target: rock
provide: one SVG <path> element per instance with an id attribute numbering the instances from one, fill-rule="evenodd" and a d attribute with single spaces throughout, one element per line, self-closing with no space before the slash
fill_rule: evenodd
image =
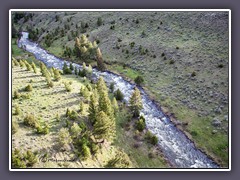
<path id="1" fill-rule="evenodd" d="M 219 107 L 220 108 L 216 108 L 215 111 L 214 109 L 215 113 L 221 114 L 222 113 L 222 109 Z"/>
<path id="2" fill-rule="evenodd" d="M 216 134 L 217 132 L 217 130 L 213 130 L 212 133 L 212 134 Z"/>
<path id="3" fill-rule="evenodd" d="M 212 122 L 212 125 L 215 127 L 219 127 L 221 125 L 221 121 L 219 119 L 215 118 L 214 118 Z"/>
<path id="4" fill-rule="evenodd" d="M 225 121 L 228 121 L 228 115 L 225 115 L 224 118 Z"/>

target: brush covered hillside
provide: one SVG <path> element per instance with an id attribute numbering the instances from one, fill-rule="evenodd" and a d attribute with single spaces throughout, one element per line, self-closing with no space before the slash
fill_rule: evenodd
<path id="1" fill-rule="evenodd" d="M 131 111 L 122 101 L 123 96 L 121 93 L 117 94 L 112 93 L 114 86 L 108 89 L 103 79 L 93 84 L 87 77 L 82 77 L 81 73 L 65 74 L 63 76 L 63 71 L 52 68 L 48 68 L 41 62 L 37 60 L 30 54 L 17 47 L 13 39 L 12 50 L 13 54 L 12 63 L 12 168 L 165 168 L 170 166 L 157 145 L 157 138 L 145 128 L 145 124 L 144 117 L 132 118 Z M 91 67 L 89 66 L 84 68 L 87 69 L 87 73 L 91 73 Z M 67 71 L 72 67 L 66 67 Z"/>
<path id="2" fill-rule="evenodd" d="M 78 56 L 76 48 L 76 36 L 81 40 L 82 34 L 95 46 L 99 47 L 103 56 L 103 60 L 108 70 L 115 72 L 141 85 L 155 101 L 159 103 L 163 109 L 171 118 L 178 128 L 182 129 L 190 139 L 194 141 L 197 147 L 208 154 L 223 167 L 228 167 L 228 107 L 229 103 L 228 99 L 229 89 L 228 75 L 229 59 L 229 35 L 228 12 L 28 12 L 26 13 L 17 13 L 13 14 L 13 35 L 21 31 L 28 31 L 30 39 L 37 42 L 44 48 L 56 56 L 82 64 L 84 62 L 95 67 L 96 61 L 92 58 Z M 141 78 L 140 82 L 136 81 L 136 77 Z M 81 48 L 81 52 L 87 51 Z"/>

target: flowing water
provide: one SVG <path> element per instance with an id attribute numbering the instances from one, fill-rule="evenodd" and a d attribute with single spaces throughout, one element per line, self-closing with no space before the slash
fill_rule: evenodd
<path id="1" fill-rule="evenodd" d="M 158 137 L 158 142 L 165 156 L 174 167 L 181 168 L 218 168 L 219 166 L 209 158 L 206 155 L 196 148 L 192 141 L 187 138 L 185 134 L 174 126 L 174 125 L 169 119 L 161 110 L 148 96 L 141 88 L 141 93 L 143 105 L 143 109 L 140 113 L 145 116 L 146 121 L 146 125 L 149 130 Z M 53 67 L 57 68 L 62 69 L 64 62 L 63 60 L 54 56 L 50 54 L 45 50 L 40 47 L 37 43 L 32 42 L 28 40 L 28 32 L 23 32 L 21 38 L 18 43 L 19 47 L 24 47 L 27 51 L 33 53 L 37 59 L 45 63 L 49 67 Z M 131 95 L 135 86 L 129 82 L 125 80 L 120 76 L 109 72 L 101 72 L 93 68 L 93 75 L 96 77 L 102 76 L 107 84 L 114 83 L 115 89 L 119 88 L 124 95 L 124 99 L 127 103 Z M 81 66 L 73 63 L 74 66 L 81 68 Z M 69 61 L 65 63 L 69 65 Z"/>

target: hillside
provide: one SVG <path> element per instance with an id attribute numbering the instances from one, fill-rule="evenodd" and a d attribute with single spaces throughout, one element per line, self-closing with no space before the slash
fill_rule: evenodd
<path id="1" fill-rule="evenodd" d="M 18 64 L 13 60 L 12 73 L 12 89 L 13 93 L 12 114 L 12 136 L 13 168 L 24 168 L 26 163 L 27 168 L 104 168 L 109 161 L 115 158 L 119 158 L 119 151 L 121 156 L 127 156 L 131 164 L 127 165 L 123 163 L 117 166 L 120 168 L 126 167 L 131 168 L 150 168 L 156 167 L 160 168 L 169 167 L 169 165 L 157 147 L 152 145 L 145 140 L 145 132 L 136 133 L 135 121 L 131 121 L 131 117 L 126 109 L 119 101 L 119 111 L 116 116 L 116 138 L 113 143 L 106 141 L 103 143 L 98 143 L 94 139 L 95 149 L 91 148 L 91 154 L 86 157 L 85 151 L 78 145 L 85 136 L 86 132 L 91 132 L 92 127 L 88 120 L 89 113 L 90 95 L 84 91 L 80 94 L 82 87 L 94 86 L 88 79 L 74 75 L 62 75 L 61 80 L 55 81 L 52 76 L 53 87 L 48 87 L 46 80 L 42 75 L 39 67 L 36 68 L 36 73 L 29 71 L 25 65 L 19 66 L 23 63 L 20 59 L 25 59 L 30 63 L 34 62 L 37 66 L 39 63 L 33 56 L 23 51 L 13 44 L 14 53 L 12 57 L 21 58 L 16 61 L 20 62 Z M 43 128 L 39 129 L 33 125 L 26 124 L 26 117 L 34 117 L 35 121 Z M 79 143 L 75 138 L 73 127 L 79 127 L 83 129 L 79 136 Z M 60 133 L 63 129 L 67 130 L 63 140 L 64 144 L 59 144 Z M 28 152 L 33 153 L 28 160 L 21 157 Z M 65 82 L 70 83 L 70 92 L 64 85 Z M 27 85 L 31 85 L 32 91 L 25 91 Z M 65 116 L 68 108 L 70 112 L 72 111 L 71 115 Z M 18 97 L 15 96 L 15 91 L 18 91 Z M 110 94 L 111 100 L 114 94 Z M 88 129 L 84 132 L 85 126 Z M 89 140 L 93 138 L 91 134 Z"/>
<path id="2" fill-rule="evenodd" d="M 82 64 L 75 56 L 68 57 L 64 56 L 65 47 L 74 48 L 75 41 L 75 37 L 85 33 L 90 41 L 99 41 L 98 45 L 102 52 L 104 61 L 110 70 L 121 74 L 133 80 L 137 75 L 141 75 L 144 79 L 144 84 L 142 85 L 147 91 L 162 107 L 172 118 L 179 128 L 183 129 L 187 134 L 197 145 L 200 148 L 215 159 L 219 163 L 223 166 L 227 166 L 228 162 L 228 84 L 228 60 L 229 56 L 228 49 L 228 14 L 223 12 L 35 12 L 28 18 L 19 18 L 14 25 L 18 29 L 27 30 L 31 29 L 38 32 L 37 36 L 35 40 L 51 53 L 62 58 L 72 60 Z M 46 43 L 46 39 L 48 34 L 52 34 L 51 42 Z M 102 21 L 101 25 L 97 24 L 99 16 Z M 95 61 L 88 61 L 94 65 Z"/>

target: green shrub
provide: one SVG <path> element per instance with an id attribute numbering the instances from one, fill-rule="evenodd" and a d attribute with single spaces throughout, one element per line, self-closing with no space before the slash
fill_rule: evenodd
<path id="1" fill-rule="evenodd" d="M 23 94 L 20 96 L 24 99 L 30 99 L 31 95 L 30 93 L 26 93 L 28 94 Z"/>
<path id="2" fill-rule="evenodd" d="M 20 93 L 16 90 L 14 92 L 13 99 L 18 99 L 20 97 Z"/>
<path id="3" fill-rule="evenodd" d="M 135 44 L 135 42 L 132 42 L 129 44 L 131 48 L 133 48 Z"/>
<path id="4" fill-rule="evenodd" d="M 57 113 L 55 118 L 58 123 L 60 121 L 60 117 L 58 113 Z"/>
<path id="5" fill-rule="evenodd" d="M 36 129 L 37 134 L 44 134 L 45 135 L 49 133 L 49 126 L 46 122 L 45 125 L 43 127 L 40 125 L 37 126 Z"/>
<path id="6" fill-rule="evenodd" d="M 14 115 L 20 115 L 21 113 L 21 111 L 18 105 L 17 106 L 16 104 L 15 109 Z"/>
<path id="7" fill-rule="evenodd" d="M 153 135 L 150 131 L 147 131 L 147 133 L 145 135 L 146 140 L 153 145 L 156 145 L 158 143 L 158 139 L 157 136 Z"/>
<path id="8" fill-rule="evenodd" d="M 24 155 L 24 157 L 26 164 L 27 167 L 32 167 L 37 161 L 37 157 L 36 156 L 32 151 L 28 150 Z"/>
<path id="9" fill-rule="evenodd" d="M 196 72 L 194 70 L 191 75 L 191 77 L 195 77 L 196 76 Z"/>
<path id="10" fill-rule="evenodd" d="M 84 104 L 82 100 L 80 103 L 79 109 L 81 114 L 82 112 L 83 114 L 84 108 Z"/>
<path id="11" fill-rule="evenodd" d="M 31 84 L 30 84 L 26 86 L 24 90 L 28 92 L 31 92 L 33 89 Z"/>
<path id="12" fill-rule="evenodd" d="M 153 135 L 150 142 L 151 142 L 152 145 L 156 145 L 158 143 L 158 139 L 156 135 Z"/>
<path id="13" fill-rule="evenodd" d="M 223 68 L 223 64 L 219 64 L 218 67 L 219 68 Z"/>
<path id="14" fill-rule="evenodd" d="M 92 141 L 90 145 L 91 153 L 91 154 L 95 155 L 98 151 L 99 150 L 99 146 L 93 142 Z"/>
<path id="15" fill-rule="evenodd" d="M 23 121 L 23 123 L 27 126 L 34 127 L 34 128 L 38 126 L 39 125 L 38 120 L 33 116 L 35 115 L 29 114 L 27 115 L 26 115 Z"/>
<path id="16" fill-rule="evenodd" d="M 84 143 L 81 148 L 82 149 L 81 154 L 82 154 L 82 158 L 85 160 L 89 158 L 91 156 L 91 152 L 89 147 Z"/>
<path id="17" fill-rule="evenodd" d="M 71 87 L 70 83 L 66 82 L 64 82 L 64 85 L 67 92 L 71 92 L 72 91 L 72 87 Z"/>
<path id="18" fill-rule="evenodd" d="M 116 153 L 115 157 L 109 160 L 105 166 L 103 167 L 108 168 L 130 168 L 132 165 L 132 163 L 130 159 L 126 153 L 120 150 L 119 149 Z"/>
<path id="19" fill-rule="evenodd" d="M 13 151 L 12 156 L 12 166 L 15 168 L 26 168 L 33 167 L 36 162 L 37 162 L 37 158 L 36 154 L 32 153 L 34 152 L 28 150 L 26 153 L 21 153 L 20 150 L 19 150 L 15 148 Z"/>
<path id="20" fill-rule="evenodd" d="M 176 62 L 174 60 L 170 60 L 169 64 L 174 64 Z"/>
<path id="21" fill-rule="evenodd" d="M 12 122 L 12 134 L 15 134 L 18 130 L 19 126 L 17 122 L 13 121 L 15 122 Z"/>
<path id="22" fill-rule="evenodd" d="M 74 122 L 70 129 L 71 134 L 73 138 L 78 138 L 80 135 L 82 131 L 82 130 L 77 123 Z"/>
<path id="23" fill-rule="evenodd" d="M 143 118 L 140 118 L 136 123 L 136 127 L 139 132 L 140 130 L 140 132 L 144 130 L 146 126 L 145 121 Z"/>
<path id="24" fill-rule="evenodd" d="M 118 88 L 114 94 L 114 98 L 115 96 L 116 100 L 121 101 L 123 100 L 124 96 L 122 92 L 121 92 Z"/>
<path id="25" fill-rule="evenodd" d="M 64 146 L 69 145 L 72 141 L 71 137 L 67 128 L 61 128 L 58 134 L 58 137 L 57 142 L 58 142 L 60 146 L 64 148 Z"/>
<path id="26" fill-rule="evenodd" d="M 78 117 L 78 113 L 76 111 L 72 110 L 69 114 L 69 118 L 72 120 L 76 120 Z"/>
<path id="27" fill-rule="evenodd" d="M 134 80 L 137 85 L 141 85 L 144 81 L 143 77 L 141 76 L 137 76 Z"/>
<path id="28" fill-rule="evenodd" d="M 112 83 L 114 82 L 110 83 L 109 89 L 111 93 L 112 92 L 114 91 L 114 83 Z"/>

